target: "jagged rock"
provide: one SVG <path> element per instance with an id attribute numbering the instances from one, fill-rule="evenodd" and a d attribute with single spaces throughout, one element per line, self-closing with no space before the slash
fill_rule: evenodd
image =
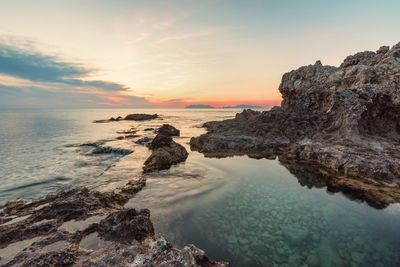
<path id="1" fill-rule="evenodd" d="M 394 202 L 400 202 L 400 113 L 400 43 L 391 48 L 382 47 L 376 52 L 363 52 L 347 57 L 339 67 L 325 66 L 319 61 L 312 65 L 302 67 L 283 75 L 279 89 L 283 97 L 281 107 L 274 107 L 270 111 L 260 112 L 245 110 L 233 119 L 220 122 L 209 122 L 204 125 L 209 133 L 190 139 L 191 148 L 204 153 L 208 156 L 225 156 L 237 154 L 246 154 L 258 157 L 266 157 L 277 154 L 282 159 L 314 165 L 331 173 L 331 177 L 340 177 L 344 179 L 332 179 L 331 187 L 343 191 L 353 192 L 359 198 L 363 198 L 382 207 Z"/>
<path id="2" fill-rule="evenodd" d="M 165 134 L 163 135 L 176 136 L 180 136 L 180 130 L 179 130 L 173 126 L 172 126 L 168 124 L 164 124 L 158 129 L 158 133 Z"/>
<path id="3" fill-rule="evenodd" d="M 150 120 L 158 118 L 158 114 L 129 114 L 123 119 L 126 120 L 130 120 L 139 121 Z"/>
<path id="4" fill-rule="evenodd" d="M 167 135 L 160 133 L 156 135 L 156 136 L 152 141 L 149 148 L 154 149 L 162 147 L 169 146 L 172 142 L 173 141 L 171 136 L 169 135 Z"/>
<path id="5" fill-rule="evenodd" d="M 188 153 L 185 148 L 181 145 L 172 140 L 171 136 L 164 133 L 158 133 L 152 141 L 149 146 L 150 149 L 152 149 L 152 153 L 149 158 L 145 162 L 143 168 L 143 172 L 152 172 L 152 171 L 169 169 L 173 165 L 184 161 L 188 158 Z"/>
<path id="6" fill-rule="evenodd" d="M 155 239 L 154 229 L 150 217 L 150 211 L 146 209 L 139 210 L 131 209 L 124 209 L 123 205 L 128 201 L 130 197 L 144 186 L 146 180 L 140 179 L 129 183 L 115 192 L 103 192 L 91 191 L 86 188 L 77 188 L 65 191 L 59 191 L 33 201 L 19 201 L 7 203 L 1 207 L 0 222 L 10 222 L 5 225 L 0 225 L 0 265 L 5 266 L 131 266 L 202 266 L 206 267 L 217 266 L 229 266 L 228 263 L 210 261 L 203 251 L 191 245 L 179 250 L 162 237 Z M 83 229 L 76 229 L 71 232 L 58 228 L 65 222 L 71 222 L 83 225 Z M 97 222 L 85 224 L 83 220 L 92 218 L 100 214 L 103 218 Z M 52 231 L 39 231 L 34 227 L 38 225 L 46 225 Z M 7 246 L 18 241 L 26 242 L 15 247 L 16 251 Z M 86 247 L 85 240 L 96 243 L 95 247 Z M 9 216 L 18 216 L 10 221 Z"/>
<path id="7" fill-rule="evenodd" d="M 97 232 L 106 240 L 115 240 L 129 242 L 135 240 L 140 242 L 149 237 L 154 237 L 154 229 L 152 224 L 150 220 L 150 210 L 144 209 L 138 211 L 134 209 L 123 209 L 116 213 L 111 214 L 104 219 L 100 221 Z"/>
<path id="8" fill-rule="evenodd" d="M 188 158 L 188 153 L 184 147 L 173 140 L 168 146 L 164 146 L 153 149 L 152 153 L 149 158 L 145 162 L 143 168 L 143 172 L 150 172 L 158 170 L 162 170 L 169 169 L 173 165 L 184 161 Z"/>

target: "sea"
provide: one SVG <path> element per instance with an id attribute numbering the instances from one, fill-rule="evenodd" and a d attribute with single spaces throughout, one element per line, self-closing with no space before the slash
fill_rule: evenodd
<path id="1" fill-rule="evenodd" d="M 190 150 L 189 138 L 206 133 L 202 123 L 207 121 L 230 119 L 241 110 L 229 109 L 132 109 L 128 110 L 120 109 L 2 109 L 0 113 L 0 204 L 19 199 L 30 199 L 40 197 L 59 189 L 86 186 L 93 190 L 110 191 L 144 175 L 141 170 L 143 163 L 150 153 L 147 148 L 134 142 L 144 136 L 154 136 L 152 129 L 168 123 L 181 130 L 181 136 L 174 139 L 190 152 L 186 162 L 174 166 L 169 170 L 146 174 L 147 182 L 146 187 L 127 202 L 126 207 L 150 209 L 157 235 L 162 235 L 180 247 L 190 244 L 198 245 L 211 259 L 228 261 L 235 266 L 400 266 L 400 205 L 395 204 L 383 209 L 376 209 L 363 202 L 349 198 L 340 193 L 329 193 L 324 186 L 302 182 L 307 173 L 298 177 L 278 159 L 255 159 L 244 156 L 221 158 L 207 158 L 203 154 Z M 139 122 L 129 121 L 102 123 L 92 123 L 96 120 L 126 115 L 132 113 L 160 114 L 160 119 Z M 87 146 L 81 146 L 88 143 L 133 150 L 128 156 L 120 153 L 92 154 Z M 121 139 L 122 131 L 131 129 L 137 131 L 133 137 Z"/>

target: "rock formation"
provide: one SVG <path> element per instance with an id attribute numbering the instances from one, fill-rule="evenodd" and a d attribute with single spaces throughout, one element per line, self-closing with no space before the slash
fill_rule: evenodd
<path id="1" fill-rule="evenodd" d="M 116 118 L 113 117 L 109 119 L 98 120 L 92 121 L 95 123 L 101 123 L 114 122 L 118 122 L 124 120 L 143 121 L 147 120 L 151 120 L 159 118 L 159 115 L 157 114 L 129 114 L 123 118 L 120 116 L 119 116 Z"/>
<path id="2" fill-rule="evenodd" d="M 165 124 L 160 128 L 159 132 L 148 146 L 152 150 L 152 154 L 150 156 L 145 162 L 143 168 L 143 172 L 152 172 L 152 171 L 169 169 L 173 165 L 184 161 L 188 158 L 188 153 L 184 147 L 173 140 L 171 136 L 179 134 L 179 130 L 174 127 L 170 125 Z"/>
<path id="3" fill-rule="evenodd" d="M 186 246 L 182 249 L 177 249 L 162 237 L 156 237 L 150 217 L 150 210 L 123 209 L 123 205 L 137 192 L 145 185 L 145 180 L 139 179 L 130 182 L 114 192 L 103 192 L 91 191 L 85 188 L 77 188 L 65 191 L 59 191 L 42 198 L 28 202 L 24 201 L 10 202 L 0 208 L 0 266 L 150 266 L 203 266 L 207 267 L 216 266 L 229 266 L 228 263 L 211 261 L 205 256 L 204 252 L 192 245 Z"/>
<path id="4" fill-rule="evenodd" d="M 158 133 L 159 133 L 171 136 L 180 136 L 180 130 L 179 130 L 173 126 L 172 126 L 168 124 L 164 124 L 158 129 Z"/>
<path id="5" fill-rule="evenodd" d="M 126 120 L 130 120 L 139 121 L 150 120 L 158 118 L 158 114 L 129 114 L 123 119 Z"/>
<path id="6" fill-rule="evenodd" d="M 383 207 L 400 200 L 400 43 L 391 48 L 382 46 L 377 52 L 366 51 L 347 57 L 339 67 L 325 66 L 318 61 L 313 65 L 305 66 L 284 74 L 279 89 L 283 97 L 281 107 L 274 107 L 270 111 L 260 112 L 246 110 L 236 115 L 235 119 L 218 122 L 209 122 L 204 125 L 209 133 L 191 139 L 191 148 L 204 153 L 209 156 L 222 156 L 245 154 L 255 157 L 267 157 L 277 155 L 286 161 L 315 166 L 315 170 L 323 170 L 329 172 L 331 179 L 331 187 L 343 192 L 353 193 L 359 198 L 376 207 Z"/>

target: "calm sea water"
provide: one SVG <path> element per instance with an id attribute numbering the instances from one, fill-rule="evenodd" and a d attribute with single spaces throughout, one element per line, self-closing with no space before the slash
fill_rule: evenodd
<path id="1" fill-rule="evenodd" d="M 202 154 L 191 151 L 187 162 L 173 167 L 169 170 L 149 175 L 146 187 L 127 203 L 126 207 L 149 208 L 152 213 L 152 219 L 158 233 L 181 245 L 192 243 L 203 249 L 214 259 L 228 260 L 235 266 L 400 266 L 400 209 L 398 204 L 382 210 L 376 210 L 363 203 L 353 201 L 340 194 L 328 194 L 324 188 L 310 188 L 301 186 L 297 178 L 277 160 L 257 160 L 246 157 L 235 157 L 220 159 L 205 158 Z M 150 134 L 144 128 L 159 126 L 163 123 L 169 123 L 181 129 L 181 137 L 175 140 L 188 147 L 189 138 L 205 132 L 200 126 L 204 121 L 226 119 L 234 116 L 237 111 L 232 110 L 13 110 L 2 110 L 0 116 L 0 202 L 21 198 L 30 198 L 40 196 L 63 186 L 83 185 L 100 190 L 109 190 L 124 184 L 130 179 L 141 175 L 141 167 L 149 152 L 146 148 L 135 144 L 132 140 L 114 140 L 119 135 L 115 132 L 135 127 L 142 136 Z M 143 122 L 125 122 L 98 124 L 90 123 L 94 120 L 138 112 L 163 114 L 162 120 Z M 124 157 L 117 155 L 92 155 L 79 144 L 104 140 L 108 146 L 133 149 L 134 153 Z"/>

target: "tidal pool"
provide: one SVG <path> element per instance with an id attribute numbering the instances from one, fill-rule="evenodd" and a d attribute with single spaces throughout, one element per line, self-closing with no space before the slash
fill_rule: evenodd
<path id="1" fill-rule="evenodd" d="M 148 207 L 152 213 L 152 220 L 158 233 L 181 245 L 193 243 L 204 250 L 212 259 L 227 260 L 236 266 L 400 266 L 400 208 L 397 204 L 382 210 L 374 209 L 366 204 L 350 200 L 341 194 L 330 194 L 323 188 L 309 188 L 300 185 L 298 179 L 276 160 L 257 160 L 246 157 L 238 157 L 219 159 L 204 158 L 201 154 L 192 152 L 186 164 L 177 166 L 162 175 L 149 176 L 146 188 L 126 205 L 132 207 Z"/>

